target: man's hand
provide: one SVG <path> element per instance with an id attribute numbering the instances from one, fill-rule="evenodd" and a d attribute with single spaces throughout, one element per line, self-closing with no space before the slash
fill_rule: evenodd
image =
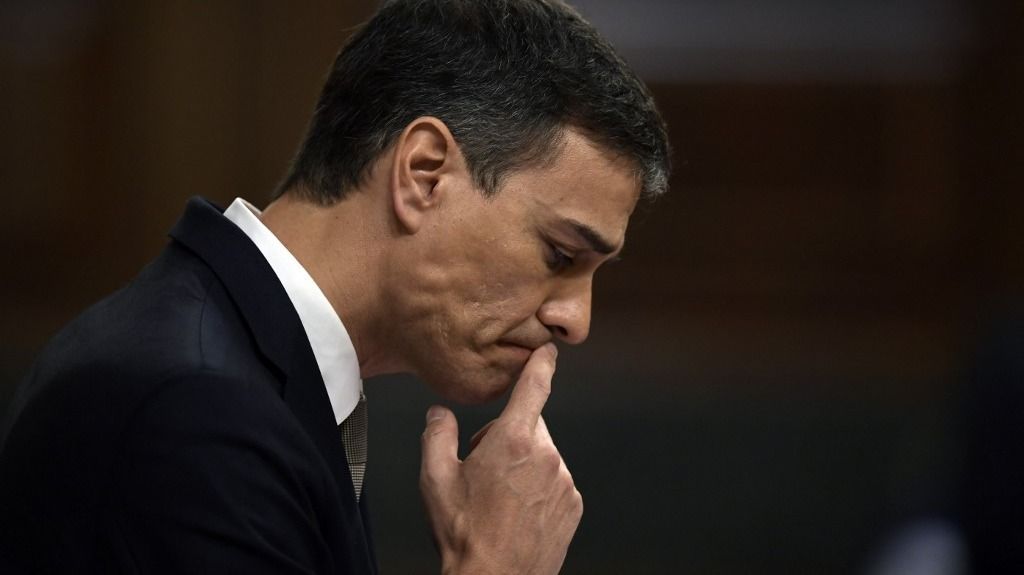
<path id="1" fill-rule="evenodd" d="M 422 438 L 421 490 L 440 554 L 444 573 L 492 574 L 496 573 L 539 574 L 557 573 L 563 563 L 567 549 L 582 515 L 582 499 L 563 460 L 557 450 L 540 415 L 550 392 L 557 352 L 554 344 L 547 344 L 534 351 L 524 368 L 501 415 L 473 438 L 475 446 L 464 462 L 458 459 L 458 428 L 454 415 L 446 408 L 435 406 L 428 411 L 426 429 Z"/>

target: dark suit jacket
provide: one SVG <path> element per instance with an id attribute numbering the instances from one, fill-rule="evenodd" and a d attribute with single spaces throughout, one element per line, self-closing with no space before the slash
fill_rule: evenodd
<path id="1" fill-rule="evenodd" d="M 0 448 L 0 573 L 374 573 L 376 569 L 364 506 L 356 503 L 342 443 L 319 370 L 298 317 L 277 277 L 253 243 L 212 204 L 194 198 L 171 233 L 172 242 L 130 285 L 92 307 L 62 330 L 43 351 L 16 396 Z"/>

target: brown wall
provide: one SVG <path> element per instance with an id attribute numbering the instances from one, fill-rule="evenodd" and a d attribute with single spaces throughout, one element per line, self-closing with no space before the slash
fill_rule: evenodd
<path id="1" fill-rule="evenodd" d="M 324 74 L 348 29 L 366 17 L 371 8 L 332 2 L 286 4 L 272 1 L 166 2 L 84 2 L 68 15 L 48 14 L 44 3 L 23 2 L 7 10 L 4 26 L 20 32 L 7 43 L 0 69 L 7 80 L 0 96 L 6 127 L 0 141 L 4 185 L 7 189 L 2 240 L 10 249 L 4 255 L 20 274 L 3 284 L 4 339 L 38 343 L 78 309 L 123 282 L 158 251 L 188 196 L 200 194 L 225 203 L 239 194 L 260 202 L 276 184 L 299 140 Z M 40 33 L 37 42 L 54 44 L 33 49 L 14 38 Z"/>
<path id="2" fill-rule="evenodd" d="M 673 191 L 634 222 L 624 260 L 599 273 L 592 341 L 560 370 L 571 385 L 555 405 L 586 469 L 601 473 L 586 445 L 594 427 L 573 428 L 572 420 L 604 425 L 626 404 L 636 442 L 655 442 L 651 456 L 689 461 L 693 465 L 641 464 L 649 490 L 675 494 L 661 502 L 662 514 L 648 524 L 642 502 L 602 516 L 601 505 L 622 496 L 604 483 L 609 497 L 590 505 L 573 570 L 614 572 L 641 552 L 650 558 L 650 573 L 685 565 L 729 572 L 848 567 L 863 554 L 883 516 L 899 507 L 889 501 L 947 459 L 944 430 L 975 333 L 985 317 L 1021 295 L 1024 284 L 1024 134 L 1024 23 L 1019 5 L 974 3 L 980 34 L 960 55 L 967 64 L 955 78 L 932 82 L 654 84 L 678 153 Z M 0 236 L 4 280 L 0 285 L 0 400 L 7 395 L 33 355 L 49 336 L 83 307 L 130 279 L 160 248 L 187 198 L 200 193 L 223 204 L 240 195 L 261 204 L 282 174 L 304 128 L 323 75 L 346 33 L 372 7 L 331 1 L 110 2 L 15 2 L 1 10 L 0 178 L 5 188 Z M 385 556 L 385 565 L 415 571 L 430 544 L 414 529 L 406 549 L 400 509 L 383 503 L 381 527 L 383 550 L 411 549 L 402 559 Z M 750 447 L 772 432 L 787 455 L 764 461 Z M 405 467 L 394 469 L 395 501 L 415 498 Z M 826 546 L 814 538 L 830 515 L 848 519 Z M 766 550 L 760 527 L 781 530 L 782 558 Z M 680 557 L 666 526 L 700 542 Z M 620 546 L 622 518 L 634 517 L 635 534 Z M 777 494 L 780 482 L 801 487 Z M 383 430 L 381 440 L 406 441 Z"/>

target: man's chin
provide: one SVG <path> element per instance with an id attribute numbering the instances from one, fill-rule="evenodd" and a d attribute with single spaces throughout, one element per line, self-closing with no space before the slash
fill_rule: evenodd
<path id="1" fill-rule="evenodd" d="M 478 377 L 461 378 L 454 380 L 450 378 L 439 381 L 428 381 L 431 388 L 446 400 L 463 405 L 478 405 L 492 402 L 501 398 L 512 386 L 518 377 L 518 373 L 512 374 L 505 372 L 481 372 Z"/>

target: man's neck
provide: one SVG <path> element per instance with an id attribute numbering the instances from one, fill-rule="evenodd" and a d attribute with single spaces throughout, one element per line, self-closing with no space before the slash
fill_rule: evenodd
<path id="1" fill-rule="evenodd" d="M 270 204 L 262 213 L 261 220 L 300 262 L 323 292 L 341 319 L 353 342 L 360 364 L 361 378 L 366 379 L 375 375 L 399 371 L 399 366 L 392 365 L 385 346 L 377 344 L 388 340 L 387 330 L 392 323 L 386 317 L 387 307 L 382 305 L 384 299 L 379 291 L 364 289 L 368 285 L 383 285 L 379 281 L 388 239 L 387 221 L 381 221 L 381 210 L 373 208 L 373 194 L 354 191 L 344 200 L 326 207 L 288 192 Z"/>

